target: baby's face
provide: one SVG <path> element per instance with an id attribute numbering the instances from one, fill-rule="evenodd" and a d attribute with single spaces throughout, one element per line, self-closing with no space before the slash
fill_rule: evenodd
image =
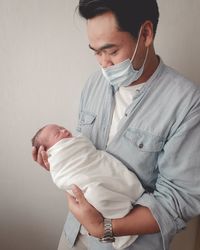
<path id="1" fill-rule="evenodd" d="M 66 128 L 59 126 L 55 124 L 51 124 L 46 126 L 41 133 L 40 137 L 41 139 L 41 144 L 43 145 L 48 149 L 56 143 L 62 139 L 67 138 L 73 137 L 72 136 L 72 135 Z"/>

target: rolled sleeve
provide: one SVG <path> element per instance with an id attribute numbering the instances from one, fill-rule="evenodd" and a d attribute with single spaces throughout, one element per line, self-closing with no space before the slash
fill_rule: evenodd
<path id="1" fill-rule="evenodd" d="M 178 230 L 183 229 L 185 226 L 185 222 L 182 220 L 178 218 L 174 219 L 162 204 L 155 198 L 153 194 L 151 194 L 145 193 L 137 202 L 136 204 L 139 205 L 149 208 L 153 216 L 157 222 L 159 226 L 161 235 L 162 235 L 163 245 L 163 249 L 165 250 L 169 249 L 169 244 L 174 235 L 176 234 Z"/>

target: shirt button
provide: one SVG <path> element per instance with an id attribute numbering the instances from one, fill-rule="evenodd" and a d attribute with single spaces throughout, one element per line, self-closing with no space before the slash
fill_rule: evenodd
<path id="1" fill-rule="evenodd" d="M 140 149 L 142 149 L 144 145 L 142 144 L 144 143 L 140 143 L 139 146 Z"/>
<path id="2" fill-rule="evenodd" d="M 125 113 L 125 117 L 129 116 L 127 115 L 129 114 Z"/>

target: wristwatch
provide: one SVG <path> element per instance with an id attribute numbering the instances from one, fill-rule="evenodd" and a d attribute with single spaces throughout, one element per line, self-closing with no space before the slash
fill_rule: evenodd
<path id="1" fill-rule="evenodd" d="M 103 243 L 111 243 L 115 241 L 115 237 L 113 235 L 112 224 L 112 220 L 110 219 L 104 218 L 104 236 L 98 240 Z"/>

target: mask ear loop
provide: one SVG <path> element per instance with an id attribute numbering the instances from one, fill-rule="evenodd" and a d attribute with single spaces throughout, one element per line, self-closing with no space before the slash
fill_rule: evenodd
<path id="1" fill-rule="evenodd" d="M 138 37 L 135 49 L 133 55 L 131 59 L 131 63 L 132 63 L 135 57 L 136 53 L 138 49 L 140 39 L 142 30 L 142 26 L 141 26 Z"/>
<path id="2" fill-rule="evenodd" d="M 142 66 L 142 67 L 144 71 L 144 67 L 146 63 L 149 51 L 149 47 L 148 46 L 146 53 L 143 65 Z"/>

